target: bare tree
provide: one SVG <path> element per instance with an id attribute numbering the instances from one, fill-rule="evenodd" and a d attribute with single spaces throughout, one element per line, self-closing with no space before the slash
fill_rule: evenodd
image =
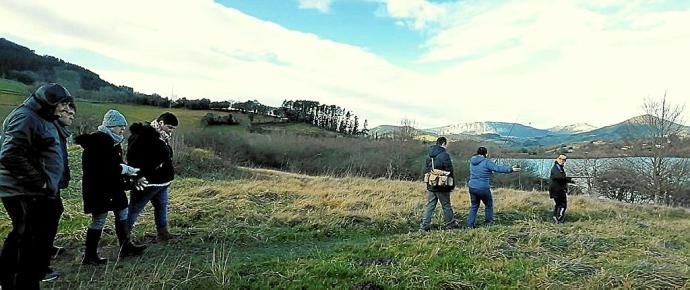
<path id="1" fill-rule="evenodd" d="M 400 127 L 395 130 L 394 134 L 394 138 L 398 140 L 407 141 L 412 140 L 416 137 L 417 133 L 417 130 L 415 129 L 416 123 L 414 120 L 407 118 L 403 118 L 400 123 Z"/>
<path id="2" fill-rule="evenodd" d="M 672 144 L 673 140 L 679 140 L 678 136 L 682 135 L 685 129 L 683 116 L 684 106 L 672 105 L 665 94 L 659 99 L 647 98 L 643 104 L 644 115 L 638 118 L 630 124 L 639 133 L 635 136 L 638 140 L 636 145 L 638 153 L 644 152 L 645 157 L 629 158 L 628 165 L 641 180 L 645 190 L 656 204 L 669 204 L 674 193 L 680 192 L 687 183 L 688 161 L 681 159 L 673 158 Z"/>
<path id="3" fill-rule="evenodd" d="M 589 152 L 584 152 L 584 158 L 578 159 L 578 163 L 571 167 L 571 171 L 573 175 L 584 177 L 576 179 L 577 184 L 585 186 L 589 195 L 597 195 L 598 182 L 597 178 L 598 178 L 603 167 L 607 166 L 608 160 L 606 159 L 602 159 L 590 156 Z"/>

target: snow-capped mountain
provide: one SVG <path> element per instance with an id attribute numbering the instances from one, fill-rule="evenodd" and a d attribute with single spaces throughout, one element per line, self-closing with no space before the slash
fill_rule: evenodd
<path id="1" fill-rule="evenodd" d="M 441 127 L 426 129 L 424 130 L 440 135 L 455 135 L 460 134 L 471 135 L 496 134 L 507 137 L 515 137 L 524 138 L 539 137 L 549 135 L 550 131 L 535 128 L 517 123 L 499 122 L 472 122 L 470 123 L 460 123 Z"/>
<path id="2" fill-rule="evenodd" d="M 587 123 L 577 123 L 575 124 L 563 126 L 558 126 L 547 129 L 547 130 L 557 134 L 573 134 L 587 132 L 597 129 L 597 127 L 589 124 Z"/>

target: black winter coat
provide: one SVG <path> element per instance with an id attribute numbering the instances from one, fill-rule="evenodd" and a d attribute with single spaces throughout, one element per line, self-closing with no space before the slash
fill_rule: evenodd
<path id="1" fill-rule="evenodd" d="M 61 140 L 61 150 L 63 154 L 64 170 L 63 176 L 60 180 L 58 187 L 60 189 L 66 189 L 69 185 L 71 178 L 71 172 L 69 166 L 68 154 L 67 147 L 68 140 L 67 139 L 71 136 L 71 132 L 66 128 L 56 124 Z"/>
<path id="2" fill-rule="evenodd" d="M 21 105 L 10 113 L 6 118 L 3 124 L 3 130 L 0 140 L 0 197 L 23 196 L 42 196 L 50 198 L 56 198 L 59 182 L 63 175 L 64 169 L 64 159 L 62 155 L 60 137 L 54 121 L 58 118 L 53 115 L 54 107 L 43 106 L 31 96 Z"/>
<path id="3" fill-rule="evenodd" d="M 429 149 L 429 153 L 426 162 L 426 172 L 430 172 L 432 169 L 432 158 L 433 160 L 433 169 L 437 169 L 451 172 L 449 176 L 454 178 L 454 171 L 452 161 L 449 154 L 447 153 L 446 149 L 438 145 L 432 145 Z M 455 179 L 452 186 L 432 186 L 427 183 L 427 190 L 434 192 L 448 192 L 452 191 L 455 187 Z"/>
<path id="4" fill-rule="evenodd" d="M 105 133 L 99 131 L 94 133 L 81 135 L 75 138 L 75 143 L 84 148 L 82 155 L 82 168 L 83 172 L 82 185 L 82 192 L 84 208 L 84 213 L 103 213 L 109 211 L 118 211 L 127 207 L 128 203 L 125 191 L 125 179 L 121 173 L 121 165 L 123 162 L 123 154 L 121 144 L 116 145 L 113 139 Z"/>
<path id="5" fill-rule="evenodd" d="M 550 184 L 549 188 L 550 198 L 565 197 L 567 193 L 567 183 L 574 183 L 570 177 L 566 177 L 565 169 L 556 162 L 554 162 L 554 165 L 551 170 L 550 177 Z"/>
<path id="6" fill-rule="evenodd" d="M 150 184 L 160 184 L 169 182 L 174 179 L 173 153 L 172 149 L 167 143 L 160 139 L 160 134 L 151 126 L 147 124 L 135 123 L 129 127 L 131 135 L 128 139 L 127 161 L 130 166 L 140 169 L 138 177 L 145 177 Z"/>

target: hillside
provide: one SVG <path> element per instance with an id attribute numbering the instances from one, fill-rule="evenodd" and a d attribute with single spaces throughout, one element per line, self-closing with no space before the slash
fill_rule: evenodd
<path id="1" fill-rule="evenodd" d="M 589 131 L 565 136 L 559 136 L 547 137 L 541 140 L 549 144 L 565 143 L 566 142 L 570 143 L 597 140 L 618 140 L 626 138 L 628 136 L 642 136 L 648 129 L 647 125 L 645 124 L 643 120 L 646 116 L 636 116 L 634 117 L 619 123 Z M 682 126 L 683 131 L 690 133 L 690 127 Z"/>
<path id="2" fill-rule="evenodd" d="M 521 288 L 684 288 L 690 287 L 690 234 L 690 214 L 687 210 L 638 206 L 598 200 L 583 196 L 571 197 L 566 225 L 554 225 L 548 222 L 552 204 L 546 194 L 499 189 L 494 191 L 497 225 L 470 230 L 417 232 L 424 196 L 421 183 L 379 179 L 312 177 L 267 170 L 244 169 L 249 179 L 214 181 L 178 177 L 171 190 L 170 213 L 171 230 L 179 235 L 177 240 L 167 243 L 151 243 L 155 232 L 149 207 L 134 232 L 136 238 L 149 244 L 146 255 L 115 262 L 116 248 L 111 221 L 107 226 L 100 250 L 101 255 L 111 259 L 107 267 L 80 266 L 79 262 L 88 216 L 82 213 L 79 187 L 79 150 L 71 147 L 70 154 L 75 178 L 64 195 L 66 211 L 62 219 L 57 244 L 68 247 L 68 253 L 54 261 L 55 268 L 63 272 L 63 277 L 54 282 L 44 283 L 44 287 L 69 288 L 207 288 L 342 288 L 375 289 L 400 287 L 438 289 L 514 287 Z M 451 197 L 458 218 L 466 217 L 469 198 L 465 189 L 459 189 Z M 9 220 L 0 218 L 0 236 L 7 235 Z M 441 217 L 438 211 L 433 221 L 437 225 Z"/>
<path id="3" fill-rule="evenodd" d="M 422 130 L 414 128 L 408 127 L 406 128 L 402 126 L 390 125 L 380 125 L 369 130 L 369 136 L 376 136 L 385 138 L 394 136 L 397 132 L 404 129 L 412 131 L 414 135 L 433 135 L 434 133 L 430 131 L 426 130 Z"/>
<path id="4" fill-rule="evenodd" d="M 89 100 L 77 99 L 77 103 L 78 111 L 74 126 L 87 125 L 97 126 L 100 122 L 103 115 L 108 110 L 113 108 L 121 111 L 127 118 L 130 123 L 134 122 L 147 121 L 154 119 L 162 113 L 168 111 L 173 113 L 179 117 L 180 122 L 179 131 L 184 132 L 201 128 L 201 120 L 206 114 L 211 113 L 217 115 L 224 115 L 228 113 L 210 110 L 192 110 L 181 108 L 163 108 L 155 106 L 151 106 L 131 104 L 125 104 L 106 102 L 100 102 Z M 0 78 L 0 119 L 4 120 L 6 115 L 19 104 L 25 100 L 28 95 L 29 87 L 19 82 Z M 233 116 L 240 122 L 239 126 L 225 126 L 211 127 L 215 130 L 221 129 L 222 130 L 248 130 L 251 124 L 256 124 L 271 123 L 275 122 L 278 118 L 254 114 L 253 119 L 250 123 L 249 114 L 238 112 L 232 112 Z M 295 124 L 296 127 L 302 124 Z"/>

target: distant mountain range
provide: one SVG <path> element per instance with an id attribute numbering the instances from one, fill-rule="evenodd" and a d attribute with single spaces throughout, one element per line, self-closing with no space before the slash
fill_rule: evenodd
<path id="1" fill-rule="evenodd" d="M 418 135 L 445 136 L 452 140 L 462 140 L 466 139 L 501 142 L 514 146 L 547 146 L 566 143 L 589 142 L 587 141 L 604 140 L 613 141 L 622 139 L 629 136 L 641 136 L 647 129 L 644 124 L 644 119 L 649 117 L 644 115 L 631 118 L 620 123 L 599 128 L 586 123 L 580 123 L 563 126 L 558 126 L 547 129 L 540 129 L 518 123 L 502 122 L 480 122 L 462 123 L 427 129 L 415 129 Z M 371 129 L 369 134 L 381 137 L 389 137 L 402 127 L 390 125 L 383 125 Z M 684 136 L 690 136 L 690 127 L 683 126 Z"/>
<path id="2" fill-rule="evenodd" d="M 597 127 L 589 124 L 587 123 L 578 123 L 574 124 L 565 126 L 558 126 L 547 129 L 549 131 L 553 133 L 560 134 L 572 134 L 588 132 L 597 129 Z"/>

